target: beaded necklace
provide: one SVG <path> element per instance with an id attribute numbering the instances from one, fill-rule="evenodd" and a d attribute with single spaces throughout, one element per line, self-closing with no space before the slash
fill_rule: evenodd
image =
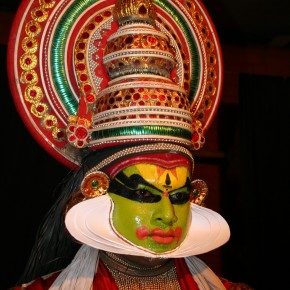
<path id="1" fill-rule="evenodd" d="M 119 290 L 160 290 L 164 289 L 169 290 L 181 290 L 177 277 L 175 265 L 172 259 L 165 260 L 163 264 L 159 265 L 146 267 L 147 266 L 141 267 L 113 253 L 109 252 L 100 252 L 100 258 L 106 266 L 110 272 Z"/>

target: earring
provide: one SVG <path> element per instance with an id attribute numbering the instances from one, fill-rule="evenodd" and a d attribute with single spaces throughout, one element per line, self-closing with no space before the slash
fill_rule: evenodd
<path id="1" fill-rule="evenodd" d="M 207 197 L 208 192 L 208 188 L 206 183 L 203 180 L 197 179 L 191 182 L 190 203 L 191 202 L 201 206 L 205 206 L 204 202 L 206 197 Z"/>
<path id="2" fill-rule="evenodd" d="M 86 175 L 82 181 L 80 189 L 83 195 L 88 198 L 91 198 L 99 196 L 106 194 L 107 191 L 109 186 L 109 177 L 104 173 L 100 171 L 95 171 Z"/>

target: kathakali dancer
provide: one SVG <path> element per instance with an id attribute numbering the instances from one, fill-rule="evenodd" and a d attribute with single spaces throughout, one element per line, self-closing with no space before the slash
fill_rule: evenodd
<path id="1" fill-rule="evenodd" d="M 202 147 L 205 141 L 204 135 L 214 116 L 220 100 L 223 68 L 219 41 L 210 17 L 200 0 L 189 1 L 171 0 L 85 0 L 74 1 L 64 0 L 22 0 L 12 27 L 8 59 L 13 65 L 9 67 L 9 79 L 15 103 L 19 113 L 30 132 L 43 148 L 57 160 L 72 170 L 63 187 L 63 191 L 41 225 L 30 259 L 16 289 L 150 289 L 249 289 L 246 285 L 232 283 L 216 275 L 197 255 L 208 252 L 221 246 L 229 240 L 230 231 L 227 223 L 221 215 L 203 206 L 207 191 L 206 182 L 194 178 L 194 152 Z"/>

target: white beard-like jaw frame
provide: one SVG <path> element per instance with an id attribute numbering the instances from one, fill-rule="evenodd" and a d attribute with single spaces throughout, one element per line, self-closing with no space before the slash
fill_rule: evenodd
<path id="1" fill-rule="evenodd" d="M 190 216 L 191 214 L 191 220 L 187 235 L 181 245 L 171 251 L 160 253 L 156 253 L 147 249 L 134 244 L 118 234 L 112 223 L 113 200 L 108 195 L 104 195 L 99 197 L 93 198 L 79 203 L 71 208 L 66 214 L 65 223 L 66 227 L 71 235 L 77 240 L 82 243 L 97 249 L 112 252 L 117 254 L 132 255 L 155 258 L 176 258 L 202 254 L 215 249 L 221 246 L 229 240 L 230 234 L 229 226 L 223 217 L 215 211 L 191 203 Z"/>

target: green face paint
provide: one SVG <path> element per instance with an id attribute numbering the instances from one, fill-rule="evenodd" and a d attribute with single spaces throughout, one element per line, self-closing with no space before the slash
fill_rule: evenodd
<path id="1" fill-rule="evenodd" d="M 151 164 L 140 163 L 140 164 L 130 166 L 121 171 L 110 184 L 109 193 L 114 203 L 113 220 L 113 224 L 117 232 L 128 240 L 137 245 L 157 253 L 161 253 L 172 250 L 179 246 L 184 239 L 187 233 L 189 225 L 189 214 L 190 210 L 189 191 L 190 169 L 184 166 L 175 167 L 170 169 Z"/>

